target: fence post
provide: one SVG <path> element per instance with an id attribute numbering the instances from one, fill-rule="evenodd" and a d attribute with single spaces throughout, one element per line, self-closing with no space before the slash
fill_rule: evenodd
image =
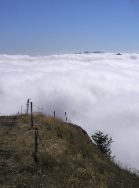
<path id="1" fill-rule="evenodd" d="M 65 111 L 65 118 L 67 124 L 67 113 Z"/>
<path id="2" fill-rule="evenodd" d="M 27 104 L 27 112 L 26 112 L 28 116 L 29 108 L 29 100 L 31 99 L 28 99 L 27 102 L 26 106 Z"/>
<path id="3" fill-rule="evenodd" d="M 31 108 L 31 128 L 33 128 L 33 102 L 30 102 Z"/>
<path id="4" fill-rule="evenodd" d="M 38 151 L 38 139 L 39 135 L 38 128 L 35 128 L 35 139 L 34 152 L 34 162 L 37 163 L 38 161 L 37 153 Z"/>

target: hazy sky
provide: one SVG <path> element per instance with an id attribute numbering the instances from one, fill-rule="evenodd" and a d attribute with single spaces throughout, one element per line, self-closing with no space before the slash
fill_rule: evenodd
<path id="1" fill-rule="evenodd" d="M 25 54 L 42 54 L 57 53 L 74 52 L 87 50 L 94 51 L 92 50 L 111 51 L 118 51 L 139 52 L 139 0 L 0 0 L 0 53 Z"/>

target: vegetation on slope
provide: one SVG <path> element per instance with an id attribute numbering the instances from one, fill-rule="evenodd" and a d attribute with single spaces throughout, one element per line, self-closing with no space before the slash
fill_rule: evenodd
<path id="1" fill-rule="evenodd" d="M 0 117 L 0 187 L 35 188 L 43 187 L 54 188 L 139 188 L 139 179 L 137 175 L 121 169 L 111 161 L 104 157 L 93 143 L 85 131 L 78 126 L 66 123 L 59 119 L 46 116 L 42 114 L 36 114 L 34 117 L 34 127 L 30 129 L 30 117 L 25 115 L 14 117 L 15 116 L 7 117 Z M 39 132 L 38 151 L 37 156 L 39 160 L 36 164 L 33 157 L 34 147 L 34 136 L 35 128 L 38 128 Z"/>

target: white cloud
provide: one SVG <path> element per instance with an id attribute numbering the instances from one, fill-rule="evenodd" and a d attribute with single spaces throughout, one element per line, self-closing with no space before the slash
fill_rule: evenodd
<path id="1" fill-rule="evenodd" d="M 40 56 L 35 57 L 14 55 L 0 55 L 0 114 L 10 114 L 15 113 L 19 110 L 21 105 L 25 105 L 27 98 L 31 98 L 39 106 L 43 107 L 46 113 L 52 114 L 54 109 L 56 110 L 56 114 L 64 119 L 64 112 L 68 112 L 68 119 L 73 122 L 79 124 L 90 133 L 97 129 L 100 129 L 110 134 L 115 142 L 113 144 L 113 152 L 119 160 L 126 164 L 139 169 L 138 159 L 139 157 L 139 152 L 137 148 L 139 147 L 139 68 L 139 54 L 124 54 L 120 56 L 110 53 L 104 53 L 100 54 L 68 54 L 62 55 Z"/>

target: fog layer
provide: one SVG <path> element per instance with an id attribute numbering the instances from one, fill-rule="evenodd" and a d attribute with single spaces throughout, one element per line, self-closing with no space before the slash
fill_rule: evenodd
<path id="1" fill-rule="evenodd" d="M 91 54 L 68 54 L 62 55 L 40 56 L 34 57 L 30 56 L 12 55 L 0 55 L 0 114 L 13 114 L 19 112 L 22 104 L 23 108 L 25 112 L 26 101 L 29 97 L 38 107 L 42 107 L 44 112 L 48 114 L 53 114 L 54 109 L 56 111 L 56 115 L 64 119 L 64 112 L 67 111 L 68 121 L 79 124 L 90 134 L 99 129 L 111 135 L 114 141 L 112 148 L 113 152 L 120 161 L 128 165 L 139 169 L 139 165 L 138 161 L 139 157 L 139 88 L 139 54 L 128 54 L 118 55 L 110 53 Z M 38 108 L 34 106 L 34 110 L 37 112 Z"/>

